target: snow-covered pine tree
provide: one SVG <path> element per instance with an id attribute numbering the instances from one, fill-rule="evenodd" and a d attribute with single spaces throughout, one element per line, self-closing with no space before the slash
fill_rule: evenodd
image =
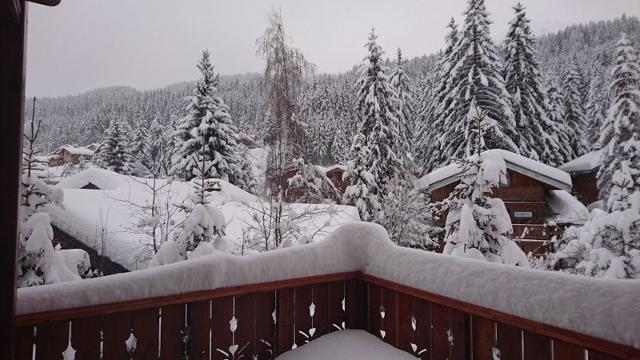
<path id="1" fill-rule="evenodd" d="M 129 174 L 131 170 L 131 151 L 128 135 L 130 132 L 127 125 L 118 118 L 113 118 L 107 131 L 103 146 L 96 159 L 96 163 L 99 167 L 113 171 L 122 174 Z"/>
<path id="2" fill-rule="evenodd" d="M 585 143 L 584 131 L 587 125 L 582 106 L 582 98 L 580 89 L 581 83 L 580 75 L 578 72 L 579 66 L 575 57 L 573 61 L 564 77 L 562 85 L 562 92 L 564 96 L 563 111 L 565 127 L 570 143 L 570 147 L 572 154 L 572 158 L 580 156 L 587 152 L 587 147 Z"/>
<path id="3" fill-rule="evenodd" d="M 548 120 L 553 124 L 553 128 L 557 129 L 555 133 L 559 146 L 548 158 L 549 165 L 558 166 L 567 162 L 574 158 L 573 153 L 571 149 L 570 142 L 568 135 L 569 131 L 564 122 L 564 101 L 563 96 L 556 86 L 552 86 L 547 90 L 546 95 L 547 104 L 546 107 Z"/>
<path id="4" fill-rule="evenodd" d="M 596 74 L 594 78 L 590 81 L 589 94 L 586 109 L 586 117 L 588 120 L 588 125 L 585 134 L 585 140 L 589 150 L 596 150 L 600 149 L 599 140 L 603 123 L 611 101 L 607 87 L 607 80 L 604 72 Z"/>
<path id="5" fill-rule="evenodd" d="M 400 116 L 398 130 L 399 133 L 397 151 L 405 165 L 409 170 L 414 168 L 413 162 L 414 154 L 413 136 L 416 126 L 416 109 L 415 96 L 412 82 L 403 68 L 404 59 L 402 57 L 401 49 L 398 48 L 397 53 L 396 66 L 390 77 L 390 83 L 395 88 L 397 95 Z"/>
<path id="6" fill-rule="evenodd" d="M 399 134 L 399 120 L 402 116 L 399 111 L 397 101 L 397 93 L 389 81 L 387 70 L 382 64 L 382 48 L 378 45 L 376 33 L 372 30 L 369 36 L 369 40 L 366 46 L 369 53 L 361 70 L 358 82 L 358 89 L 356 106 L 359 113 L 360 121 L 358 133 L 354 138 L 352 148 L 352 157 L 345 175 L 349 180 L 351 185 L 345 190 L 344 199 L 346 203 L 354 205 L 358 208 L 362 221 L 377 221 L 380 215 L 380 192 L 391 179 L 404 177 L 406 173 L 403 166 L 402 160 L 395 152 Z"/>
<path id="7" fill-rule="evenodd" d="M 418 133 L 419 138 L 416 142 L 416 161 L 424 173 L 428 173 L 443 162 L 441 152 L 444 147 L 443 142 L 447 140 L 440 137 L 440 132 L 439 128 L 443 125 L 438 123 L 439 120 L 443 120 L 442 113 L 448 109 L 453 98 L 447 96 L 447 90 L 454 66 L 458 62 L 460 54 L 454 51 L 459 39 L 459 32 L 453 17 L 447 25 L 449 30 L 445 38 L 445 50 L 438 55 L 438 61 L 432 82 L 435 87 L 431 95 L 423 99 L 423 105 L 421 109 L 419 118 L 420 122 Z M 423 96 L 427 96 L 426 91 Z"/>
<path id="8" fill-rule="evenodd" d="M 556 155 L 561 145 L 558 140 L 557 134 L 559 130 L 547 116 L 545 96 L 541 80 L 541 75 L 538 62 L 536 58 L 535 39 L 529 25 L 530 21 L 526 14 L 525 8 L 518 2 L 514 7 L 515 17 L 510 23 L 506 39 L 504 43 L 505 57 L 503 74 L 506 84 L 506 88 L 510 95 L 511 105 L 519 135 L 519 148 L 520 154 L 553 166 L 561 165 L 562 161 Z"/>
<path id="9" fill-rule="evenodd" d="M 640 169 L 640 153 L 624 149 L 633 145 L 640 134 L 640 68 L 637 53 L 624 33 L 617 44 L 615 52 L 615 62 L 610 74 L 609 88 L 612 96 L 612 102 L 608 110 L 599 141 L 602 147 L 601 163 L 598 175 L 598 185 L 602 199 L 607 199 L 612 185 L 611 178 L 616 171 L 620 169 L 623 162 L 627 162 L 632 169 Z M 634 189 L 640 188 L 640 178 L 634 174 Z"/>
<path id="10" fill-rule="evenodd" d="M 519 136 L 509 102 L 510 97 L 501 74 L 502 65 L 496 48 L 490 36 L 489 28 L 490 22 L 484 0 L 469 0 L 462 33 L 452 53 L 452 58 L 456 60 L 446 81 L 445 98 L 438 104 L 439 108 L 436 112 L 438 116 L 434 125 L 434 130 L 430 135 L 432 142 L 440 142 L 437 160 L 433 167 L 445 164 L 456 158 L 465 158 L 473 154 L 466 151 L 475 148 L 464 129 L 469 129 L 467 122 L 472 100 L 476 99 L 478 106 L 487 113 L 487 124 L 491 131 L 484 135 L 487 148 L 491 149 L 498 148 L 518 153 Z"/>
<path id="11" fill-rule="evenodd" d="M 602 146 L 601 163 L 598 178 L 601 196 L 606 202 L 606 212 L 596 208 L 592 211 L 588 220 L 582 227 L 571 227 L 565 233 L 557 252 L 552 258 L 555 267 L 571 272 L 589 276 L 621 279 L 628 278 L 640 278 L 640 213 L 638 207 L 640 168 L 640 67 L 635 50 L 624 33 L 617 44 L 614 65 L 610 76 L 609 87 L 612 97 L 612 102 L 608 110 L 599 141 Z"/>
<path id="12" fill-rule="evenodd" d="M 237 143 L 238 132 L 232 121 L 228 111 L 228 107 L 221 98 L 215 95 L 219 79 L 219 75 L 215 72 L 210 60 L 210 53 L 205 49 L 197 66 L 202 76 L 198 82 L 190 103 L 187 107 L 187 115 L 180 120 L 175 134 L 177 145 L 173 159 L 173 172 L 185 180 L 191 180 L 195 175 L 196 162 L 199 156 L 200 150 L 204 145 L 206 158 L 211 161 L 212 169 L 212 177 L 223 179 L 248 191 L 252 191 L 254 183 L 250 173 L 246 173 L 249 166 L 246 160 L 244 147 Z"/>
<path id="13" fill-rule="evenodd" d="M 497 188 L 506 175 L 506 165 L 503 158 L 494 153 L 490 156 L 482 150 L 486 149 L 484 137 L 485 131 L 493 123 L 487 121 L 487 112 L 481 109 L 479 105 L 472 104 L 469 115 L 471 127 L 466 130 L 472 133 L 468 135 L 474 143 L 468 150 L 476 154 L 464 160 L 459 160 L 462 176 L 459 183 L 445 200 L 431 205 L 438 214 L 447 213 L 444 254 L 465 257 L 526 267 L 529 266 L 526 256 L 509 236 L 512 232 L 512 226 L 509 214 L 502 200 L 490 196 L 492 191 Z"/>
<path id="14" fill-rule="evenodd" d="M 171 132 L 168 127 L 163 126 L 157 119 L 154 119 L 151 124 L 148 133 L 148 140 L 142 152 L 141 161 L 144 166 L 152 176 L 161 177 L 166 177 L 170 175 L 171 161 L 171 151 L 170 134 Z"/>

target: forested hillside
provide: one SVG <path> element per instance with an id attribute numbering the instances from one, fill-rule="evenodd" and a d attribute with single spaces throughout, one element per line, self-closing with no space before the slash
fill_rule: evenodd
<path id="1" fill-rule="evenodd" d="M 42 119 L 41 145 L 47 151 L 66 143 L 84 144 L 101 141 L 111 120 L 115 118 L 123 119 L 134 129 L 140 126 L 149 126 L 155 118 L 163 126 L 173 127 L 176 120 L 182 116 L 192 94 L 193 82 L 184 82 L 156 90 L 139 91 L 129 87 L 112 87 L 97 89 L 80 95 L 38 99 L 36 115 Z M 580 99 L 588 122 L 585 132 L 598 127 L 608 103 L 603 90 L 612 60 L 615 43 L 621 32 L 626 32 L 631 42 L 637 44 L 640 39 L 640 21 L 635 17 L 623 16 L 612 21 L 602 21 L 570 26 L 560 32 L 540 36 L 536 41 L 537 56 L 545 90 L 562 85 L 562 80 L 569 69 L 575 67 Z M 357 65 L 352 70 L 342 74 L 317 74 L 305 84 L 298 110 L 298 117 L 305 125 L 309 160 L 320 164 L 331 164 L 346 160 L 357 125 L 354 107 L 356 73 Z M 221 75 L 218 92 L 230 108 L 231 118 L 240 130 L 260 142 L 268 135 L 269 115 L 261 86 L 261 74 Z M 407 60 L 403 67 L 409 77 L 421 108 L 430 100 L 435 86 L 434 72 L 437 67 L 438 53 Z M 31 117 L 32 102 L 28 100 L 25 116 Z M 386 59 L 394 58 L 395 51 L 387 48 Z M 394 61 L 386 60 L 385 64 L 392 66 Z M 501 52 L 503 45 L 497 44 Z"/>

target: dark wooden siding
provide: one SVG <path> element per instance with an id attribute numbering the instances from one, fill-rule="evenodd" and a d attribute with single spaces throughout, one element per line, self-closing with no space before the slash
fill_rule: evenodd
<path id="1" fill-rule="evenodd" d="M 571 175 L 573 185 L 572 192 L 574 196 L 586 206 L 587 206 L 599 199 L 599 191 L 597 185 L 597 169 L 589 173 L 577 174 Z"/>

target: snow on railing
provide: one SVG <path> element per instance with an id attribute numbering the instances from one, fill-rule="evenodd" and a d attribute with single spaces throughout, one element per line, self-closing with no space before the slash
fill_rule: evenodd
<path id="1" fill-rule="evenodd" d="M 391 243 L 384 228 L 372 224 L 354 223 L 341 226 L 325 240 L 313 244 L 242 257 L 218 254 L 174 264 L 100 278 L 22 289 L 18 289 L 17 306 L 18 320 L 35 316 L 39 313 L 66 312 L 65 318 L 73 319 L 75 309 L 142 300 L 184 295 L 183 304 L 195 300 L 188 295 L 219 289 L 229 289 L 256 284 L 255 292 L 261 291 L 257 284 L 337 274 L 335 279 L 323 279 L 330 286 L 345 287 L 350 277 L 364 285 L 349 301 L 366 302 L 369 312 L 366 316 L 348 314 L 360 318 L 359 325 L 397 346 L 403 341 L 398 329 L 384 328 L 388 317 L 399 316 L 401 296 L 410 296 L 409 305 L 425 299 L 432 303 L 430 320 L 437 306 L 449 309 L 443 333 L 453 350 L 455 314 L 459 312 L 462 331 L 469 332 L 470 327 L 464 325 L 467 318 L 479 324 L 486 319 L 488 332 L 494 333 L 493 327 L 501 324 L 490 321 L 510 321 L 510 316 L 528 321 L 515 332 L 525 336 L 522 330 L 543 329 L 542 333 L 551 338 L 562 328 L 575 335 L 557 335 L 558 339 L 588 345 L 591 338 L 579 340 L 580 334 L 640 349 L 640 280 L 602 280 L 495 264 L 398 247 Z M 312 315 L 310 322 L 300 329 L 294 339 L 277 339 L 288 347 L 292 344 L 300 345 L 313 336 L 317 311 L 328 311 L 315 300 L 312 289 L 301 311 Z M 276 307 L 294 306 L 286 302 L 297 297 L 295 287 L 292 292 L 280 291 Z M 406 335 L 416 331 L 415 324 L 417 315 L 408 313 Z M 417 353 L 427 345 L 407 342 L 407 351 Z M 344 308 L 345 295 L 341 293 L 328 301 L 341 302 L 346 313 L 357 310 Z M 295 286 L 316 283 L 321 280 L 301 282 Z M 234 343 L 221 350 L 230 353 Z M 275 320 L 275 311 L 264 309 Z M 345 328 L 338 320 L 333 328 Z M 233 302 L 241 297 L 231 296 Z M 477 320 L 477 314 L 486 317 Z M 299 289 L 298 297 L 305 293 Z M 630 347 L 622 352 L 628 354 Z M 229 313 L 230 322 L 234 313 Z"/>

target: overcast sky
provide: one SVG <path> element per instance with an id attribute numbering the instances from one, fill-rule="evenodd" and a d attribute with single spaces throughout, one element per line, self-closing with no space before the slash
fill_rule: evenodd
<path id="1" fill-rule="evenodd" d="M 75 94 L 103 86 L 126 85 L 141 89 L 160 88 L 172 83 L 196 79 L 198 75 L 195 66 L 202 49 L 207 48 L 212 52 L 213 62 L 220 74 L 229 74 L 262 71 L 262 60 L 255 55 L 255 40 L 265 29 L 267 13 L 275 6 L 282 10 L 287 32 L 309 61 L 317 65 L 320 72 L 336 73 L 348 70 L 365 56 L 364 44 L 371 26 L 375 26 L 382 46 L 391 56 L 399 46 L 407 57 L 432 53 L 443 47 L 446 24 L 452 16 L 460 23 L 467 0 L 177 0 L 63 0 L 59 6 L 52 8 L 31 4 L 29 11 L 27 80 L 27 95 L 54 96 Z M 558 30 L 570 24 L 614 18 L 623 14 L 640 15 L 640 0 L 523 0 L 536 33 L 541 34 Z M 486 0 L 493 21 L 492 36 L 501 41 L 504 37 L 515 0 Z"/>

